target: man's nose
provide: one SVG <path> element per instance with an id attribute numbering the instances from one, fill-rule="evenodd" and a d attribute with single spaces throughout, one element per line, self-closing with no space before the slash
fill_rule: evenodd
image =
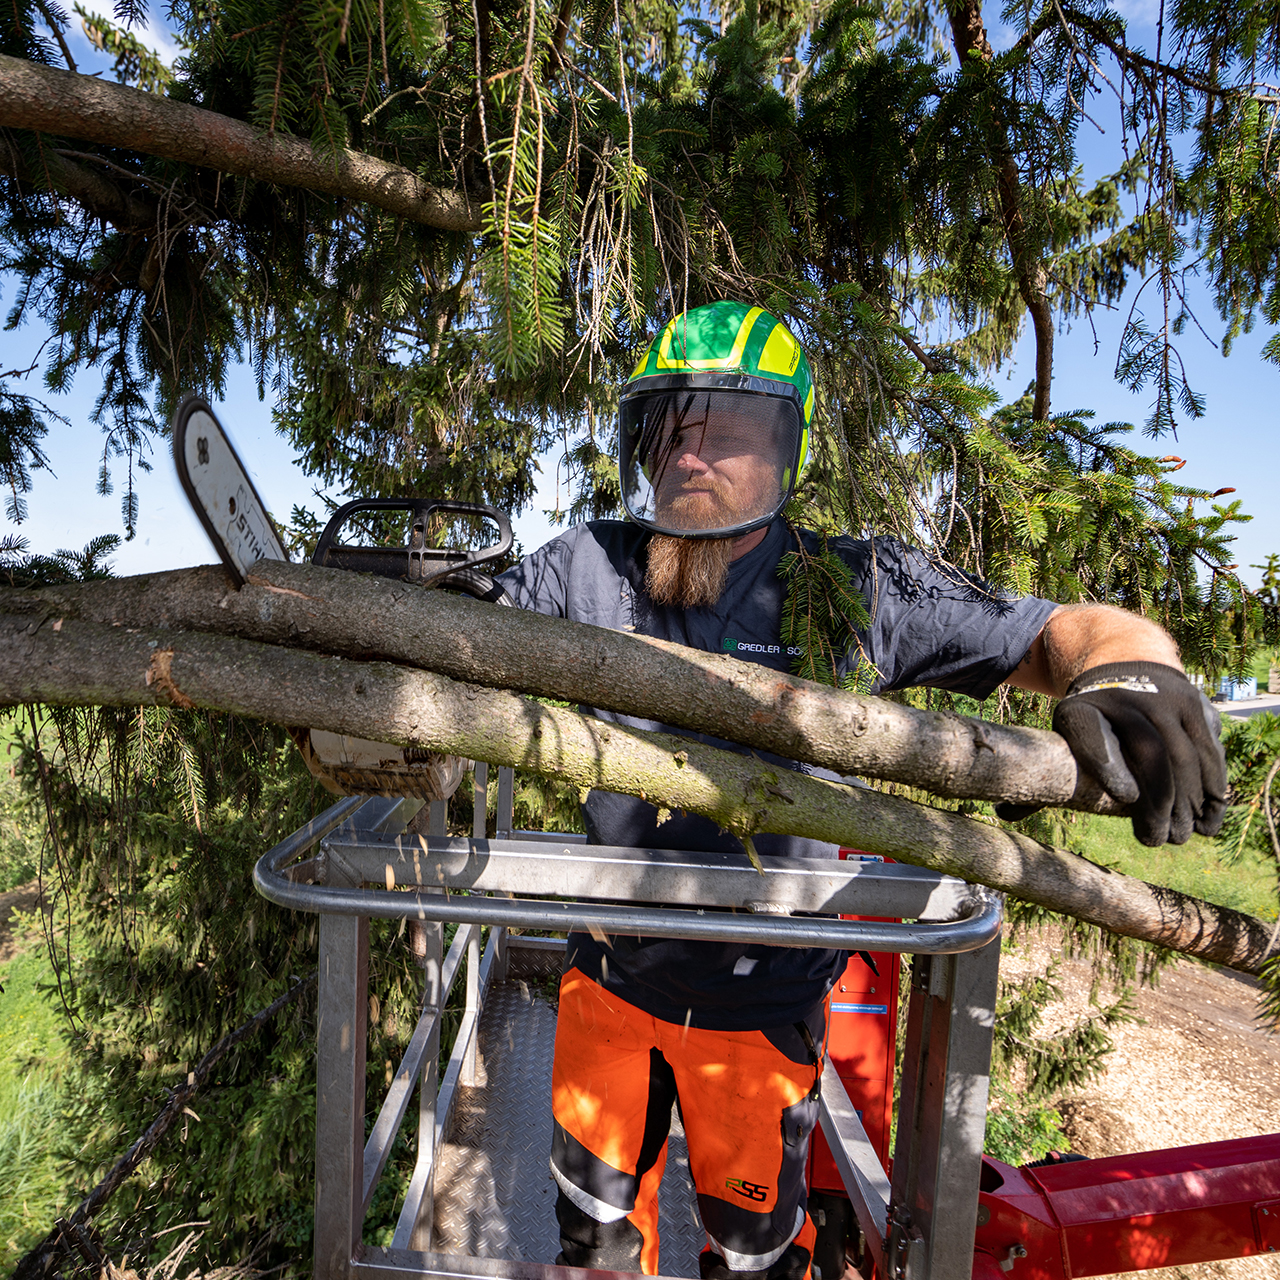
<path id="1" fill-rule="evenodd" d="M 690 449 L 686 449 L 678 457 L 676 462 L 677 468 L 690 473 L 699 474 L 709 470 L 709 464 L 700 457 L 697 453 Z"/>

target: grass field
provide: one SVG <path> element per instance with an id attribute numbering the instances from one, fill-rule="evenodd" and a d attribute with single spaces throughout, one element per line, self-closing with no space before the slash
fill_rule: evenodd
<path id="1" fill-rule="evenodd" d="M 62 1102 L 70 1059 L 61 1033 L 65 1023 L 56 995 L 41 989 L 52 981 L 52 972 L 40 941 L 37 937 L 24 952 L 0 968 L 0 1141 L 0 1272 L 8 1275 L 20 1257 L 46 1234 L 56 1216 L 66 1210 L 66 1188 L 59 1156 Z"/>
<path id="2" fill-rule="evenodd" d="M 66 1206 L 66 1186 L 60 1156 L 63 1103 L 70 1059 L 62 1034 L 66 1021 L 56 994 L 46 990 L 54 978 L 39 933 L 35 930 L 20 939 L 21 953 L 0 967 L 0 1189 L 0 1274 L 8 1274 L 25 1251 L 40 1240 Z M 42 824 L 22 802 L 17 782 L 11 774 L 17 723 L 11 716 L 0 720 L 0 893 L 30 881 L 38 874 Z"/>
<path id="3" fill-rule="evenodd" d="M 1193 835 L 1186 845 L 1150 849 L 1136 841 L 1126 819 L 1078 814 L 1078 821 L 1069 828 L 1068 847 L 1097 863 L 1145 880 L 1268 920 L 1277 918 L 1276 864 L 1249 851 L 1236 862 L 1226 861 L 1216 841 Z"/>

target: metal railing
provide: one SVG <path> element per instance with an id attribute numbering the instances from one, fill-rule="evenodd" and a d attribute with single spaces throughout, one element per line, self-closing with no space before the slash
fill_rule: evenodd
<path id="1" fill-rule="evenodd" d="M 972 1255 L 1002 913 L 1000 896 L 952 878 L 902 864 L 763 858 L 763 875 L 727 855 L 586 846 L 569 837 L 483 838 L 487 767 L 476 765 L 476 834 L 468 841 L 444 836 L 445 805 L 433 803 L 426 835 L 404 833 L 422 805 L 418 800 L 344 799 L 264 855 L 254 869 L 255 885 L 273 903 L 320 914 L 315 1271 L 318 1278 L 491 1275 L 549 1280 L 573 1269 L 431 1254 L 432 1178 L 460 1085 L 475 1083 L 479 1020 L 490 984 L 505 972 L 510 926 L 860 950 L 909 952 L 915 956 L 893 1183 L 889 1184 L 835 1070 L 824 1071 L 820 1112 L 822 1126 L 880 1275 L 898 1280 L 968 1280 Z M 406 918 L 424 978 L 421 1014 L 366 1142 L 363 1137 L 369 920 Z M 389 1250 L 364 1246 L 362 1224 L 416 1087 L 419 1101 L 417 1161 Z M 442 1013 L 455 982 L 465 973 L 466 994 L 462 1020 L 442 1078 L 438 1071 Z M 512 771 L 499 770 L 497 831 L 512 836 Z M 852 914 L 903 917 L 904 924 L 838 918 Z M 460 925 L 446 956 L 443 951 L 444 922 Z M 547 897 L 485 896 L 537 892 Z M 490 933 L 481 956 L 482 927 Z"/>
<path id="2" fill-rule="evenodd" d="M 546 842 L 463 840 L 417 836 L 391 838 L 350 834 L 330 837 L 322 855 L 306 862 L 304 883 L 274 850 L 258 862 L 254 881 L 261 894 L 280 906 L 319 913 L 518 927 L 557 931 L 598 928 L 607 933 L 788 946 L 901 951 L 917 954 L 947 954 L 979 949 L 999 933 L 1003 913 L 996 895 L 934 873 L 894 864 L 763 858 L 764 873 L 732 864 L 730 855 L 595 846 L 559 848 Z M 915 916 L 916 923 L 794 918 L 792 911 L 837 915 L 871 912 Z M 533 889 L 576 901 L 478 896 L 490 892 L 527 892 Z M 698 908 L 623 905 L 583 898 L 641 902 L 700 901 Z M 325 883 L 330 876 L 347 882 L 347 887 Z"/>

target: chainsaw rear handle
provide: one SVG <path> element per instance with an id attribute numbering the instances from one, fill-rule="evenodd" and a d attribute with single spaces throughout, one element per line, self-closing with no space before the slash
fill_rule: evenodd
<path id="1" fill-rule="evenodd" d="M 514 543 L 508 515 L 489 505 L 445 499 L 400 498 L 354 499 L 337 510 L 323 530 L 311 560 L 313 564 L 404 580 L 422 585 L 452 588 L 493 603 L 513 603 L 503 588 L 487 575 L 477 571 L 478 566 L 503 556 Z M 499 530 L 498 541 L 475 551 L 466 552 L 426 546 L 426 522 L 436 512 L 480 516 L 493 522 Z M 408 546 L 398 548 L 344 545 L 338 542 L 338 533 L 351 518 L 361 512 L 410 511 L 411 521 Z"/>

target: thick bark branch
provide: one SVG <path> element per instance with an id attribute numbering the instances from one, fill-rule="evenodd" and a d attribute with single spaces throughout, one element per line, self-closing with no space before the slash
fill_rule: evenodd
<path id="1" fill-rule="evenodd" d="M 1097 925 L 1250 973 L 1260 972 L 1272 930 L 1260 920 L 1127 877 L 986 823 L 864 789 L 835 784 L 671 735 L 628 729 L 502 691 L 489 690 L 385 663 L 363 663 L 204 634 L 104 626 L 74 620 L 0 616 L 0 703 L 156 705 L 215 708 L 287 725 L 310 724 L 342 733 L 444 751 L 560 778 L 583 789 L 594 787 L 643 797 L 660 805 L 703 813 L 742 837 L 761 831 L 785 832 L 856 847 L 973 880 Z"/>
<path id="2" fill-rule="evenodd" d="M 918 786 L 940 796 L 1060 805 L 1095 812 L 1124 812 L 1089 777 L 1081 774 L 1065 742 L 1056 734 L 905 706 L 820 685 L 728 656 L 476 601 L 389 580 L 312 566 L 262 561 L 238 592 L 220 568 L 210 567 L 32 591 L 0 591 L 0 610 L 114 623 L 220 633 L 351 656 L 390 658 L 470 682 L 577 702 L 707 733 L 849 775 L 855 774 Z"/>
<path id="3" fill-rule="evenodd" d="M 244 122 L 177 101 L 104 81 L 0 55 L 0 127 L 21 128 L 109 145 L 275 184 L 309 189 L 364 202 L 419 223 L 451 231 L 475 232 L 482 228 L 480 209 L 464 192 L 433 187 L 408 170 L 363 153 L 344 149 L 333 158 L 316 153 L 309 143 L 287 134 L 266 134 Z"/>
<path id="4" fill-rule="evenodd" d="M 28 164 L 17 146 L 4 136 L 0 136 L 0 173 L 28 186 L 50 187 L 57 193 L 73 198 L 91 215 L 109 222 L 122 231 L 154 231 L 157 221 L 158 202 L 151 196 L 127 190 L 120 184 L 86 166 L 58 156 L 46 147 L 38 166 Z"/>
<path id="5" fill-rule="evenodd" d="M 1036 344 L 1035 381 L 1032 410 L 1033 421 L 1047 421 L 1050 412 L 1054 343 L 1055 336 L 1051 309 L 1047 294 L 1048 276 L 1043 261 L 1030 252 L 1021 202 L 1020 181 L 1012 156 L 1005 156 L 1001 163 L 1000 187 L 1003 218 L 1013 251 L 1015 272 L 1019 292 L 1031 317 Z"/>
<path id="6" fill-rule="evenodd" d="M 1014 273 L 1019 293 L 1031 317 L 1036 341 L 1036 374 L 1032 413 L 1034 421 L 1045 421 L 1049 415 L 1054 339 L 1052 315 L 1047 296 L 1047 274 L 1044 264 L 1030 244 L 1023 207 L 1020 175 L 1008 144 L 1008 127 L 1002 119 L 994 121 L 1000 140 L 997 164 L 1001 216 L 1013 263 Z M 989 64 L 993 57 L 982 16 L 981 0 L 964 0 L 950 10 L 954 46 L 962 71 L 973 58 Z"/>

